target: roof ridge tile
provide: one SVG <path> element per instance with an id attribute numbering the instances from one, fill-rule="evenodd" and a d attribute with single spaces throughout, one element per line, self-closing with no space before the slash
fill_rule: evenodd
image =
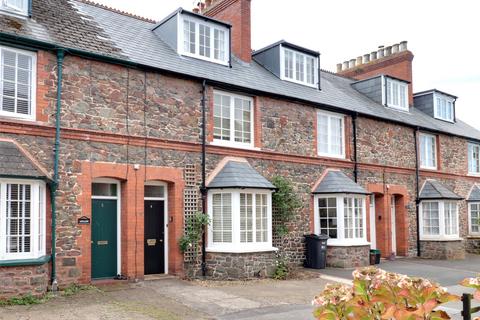
<path id="1" fill-rule="evenodd" d="M 157 23 L 157 21 L 152 19 L 148 18 L 138 15 L 125 11 L 105 5 L 94 1 L 88 0 L 74 0 L 88 5 L 89 5 L 104 9 L 116 13 L 136 19 L 151 23 Z"/>

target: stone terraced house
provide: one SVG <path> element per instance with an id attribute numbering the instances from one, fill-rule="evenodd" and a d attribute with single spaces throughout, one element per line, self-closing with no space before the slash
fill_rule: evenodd
<path id="1" fill-rule="evenodd" d="M 210 0 L 192 12 L 180 8 L 159 23 L 83 0 L 2 0 L 0 10 L 0 297 L 47 291 L 47 287 L 103 279 L 143 280 L 146 275 L 164 273 L 196 277 L 204 271 L 208 277 L 219 279 L 248 278 L 267 275 L 274 268 L 277 249 L 291 264 L 302 265 L 304 258 L 303 235 L 313 233 L 329 235 L 327 263 L 338 268 L 367 265 L 370 248 L 380 248 L 383 257 L 420 255 L 427 258 L 462 259 L 466 252 L 479 252 L 480 239 L 480 132 L 455 117 L 455 96 L 438 90 L 412 93 L 412 55 L 405 41 L 339 64 L 337 74 L 320 69 L 319 53 L 282 40 L 258 51 L 251 51 L 250 0 Z M 276 235 L 272 199 L 274 175 L 288 178 L 304 204 L 289 223 L 287 236 Z M 206 233 L 204 264 L 198 264 L 200 257 L 191 248 L 183 254 L 178 247 L 187 220 L 202 208 L 212 217 Z"/>

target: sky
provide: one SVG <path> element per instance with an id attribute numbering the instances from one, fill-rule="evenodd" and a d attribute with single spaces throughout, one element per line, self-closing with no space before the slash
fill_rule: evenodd
<path id="1" fill-rule="evenodd" d="M 389 46 L 404 40 L 408 41 L 408 47 L 415 56 L 413 63 L 413 81 L 414 93 L 435 88 L 459 97 L 456 103 L 456 113 L 459 118 L 480 130 L 480 1 L 472 0 L 363 0 L 252 0 L 252 49 L 258 49 L 282 39 L 321 52 L 321 68 L 335 72 L 336 64 L 373 51 L 381 45 Z M 94 0 L 100 3 L 159 21 L 179 7 L 191 10 L 199 0 Z"/>

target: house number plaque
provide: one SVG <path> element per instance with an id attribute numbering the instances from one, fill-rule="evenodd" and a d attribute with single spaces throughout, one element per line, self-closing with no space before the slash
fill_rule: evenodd
<path id="1" fill-rule="evenodd" d="M 97 245 L 101 246 L 106 245 L 108 245 L 108 241 L 104 240 L 102 241 L 97 241 Z"/>
<path id="2" fill-rule="evenodd" d="M 89 218 L 85 216 L 78 218 L 78 224 L 81 225 L 89 225 L 90 223 L 90 218 Z"/>
<path id="3" fill-rule="evenodd" d="M 147 245 L 150 246 L 155 246 L 156 244 L 156 239 L 147 239 Z"/>

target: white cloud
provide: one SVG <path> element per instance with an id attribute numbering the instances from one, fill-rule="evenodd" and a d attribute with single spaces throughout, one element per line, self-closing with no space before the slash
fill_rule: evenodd
<path id="1" fill-rule="evenodd" d="M 336 63 L 373 51 L 380 45 L 389 45 L 405 40 L 409 40 L 409 49 L 415 54 L 413 74 L 414 92 L 435 88 L 458 96 L 457 113 L 461 119 L 480 129 L 480 40 L 478 42 L 480 2 L 465 0 L 408 0 L 398 1 L 372 0 L 368 1 L 346 0 L 325 1 L 311 0 L 252 0 L 252 48 L 257 49 L 282 39 L 322 52 L 322 68 L 334 70 Z M 160 20 L 179 7 L 191 10 L 199 0 L 96 0 L 101 3 L 156 20 Z"/>

